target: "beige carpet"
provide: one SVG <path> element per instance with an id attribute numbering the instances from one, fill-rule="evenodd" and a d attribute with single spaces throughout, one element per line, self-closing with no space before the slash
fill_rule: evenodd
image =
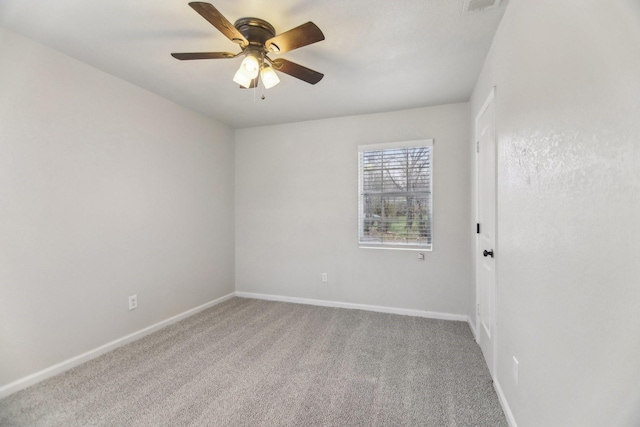
<path id="1" fill-rule="evenodd" d="M 234 298 L 39 384 L 0 400 L 0 426 L 416 426 L 507 426 L 480 351 L 466 323 L 436 320 L 361 311 Z"/>

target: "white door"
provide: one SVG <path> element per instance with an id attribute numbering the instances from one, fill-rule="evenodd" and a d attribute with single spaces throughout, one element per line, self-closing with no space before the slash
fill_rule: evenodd
<path id="1" fill-rule="evenodd" d="M 479 343 L 492 376 L 495 370 L 496 314 L 496 277 L 495 260 L 497 255 L 495 249 L 496 235 L 496 161 L 495 122 L 494 90 L 493 90 L 476 119 L 477 163 L 477 181 L 478 185 L 477 200 L 477 220 L 478 224 L 476 259 L 476 280 L 477 318 L 476 325 Z"/>

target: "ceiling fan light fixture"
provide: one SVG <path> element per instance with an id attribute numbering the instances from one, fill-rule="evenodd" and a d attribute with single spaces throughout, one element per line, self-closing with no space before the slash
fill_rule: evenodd
<path id="1" fill-rule="evenodd" d="M 260 72 L 260 76 L 264 86 L 267 90 L 278 84 L 280 80 L 273 68 L 267 64 L 264 64 Z"/>
<path id="2" fill-rule="evenodd" d="M 234 82 L 245 88 L 249 88 L 251 86 L 252 80 L 258 76 L 260 69 L 260 62 L 256 56 L 252 51 L 248 51 L 240 66 L 233 79 Z"/>

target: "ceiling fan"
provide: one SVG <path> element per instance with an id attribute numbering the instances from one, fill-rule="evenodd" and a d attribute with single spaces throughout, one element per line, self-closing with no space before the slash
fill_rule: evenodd
<path id="1" fill-rule="evenodd" d="M 321 30 L 312 22 L 308 22 L 276 36 L 274 27 L 263 19 L 247 17 L 238 19 L 233 26 L 213 5 L 203 2 L 190 2 L 190 6 L 229 39 L 240 46 L 241 50 L 238 54 L 223 52 L 171 53 L 173 57 L 180 60 L 213 59 L 229 59 L 244 55 L 243 62 L 232 80 L 244 88 L 255 88 L 261 79 L 264 87 L 268 89 L 279 83 L 279 79 L 274 69 L 304 81 L 311 84 L 316 84 L 323 78 L 323 74 L 287 60 L 281 58 L 271 59 L 268 54 L 277 54 L 286 52 L 324 40 L 324 36 Z"/>

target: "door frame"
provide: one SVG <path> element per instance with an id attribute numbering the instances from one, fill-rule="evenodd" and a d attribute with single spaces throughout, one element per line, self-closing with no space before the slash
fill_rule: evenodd
<path id="1" fill-rule="evenodd" d="M 494 131 L 495 180 L 494 233 L 494 251 L 498 255 L 500 254 L 498 246 L 498 228 L 497 224 L 498 210 L 498 170 L 497 153 L 498 149 L 497 142 L 496 110 L 495 101 L 495 96 L 496 88 L 494 85 L 475 118 L 474 129 L 474 139 L 476 147 L 475 151 L 476 163 L 475 179 L 476 183 L 475 204 L 475 223 L 479 224 L 480 184 L 479 175 L 480 171 L 479 140 L 479 133 L 478 124 L 482 116 L 490 105 L 493 103 L 494 113 L 493 121 Z M 495 380 L 497 365 L 497 351 L 498 331 L 497 316 L 498 310 L 497 301 L 498 279 L 498 270 L 499 258 L 497 255 L 494 262 L 495 279 L 493 301 L 493 338 L 492 361 L 489 369 L 493 379 Z M 476 232 L 475 239 L 475 249 L 474 254 L 475 272 L 475 284 L 476 300 L 475 311 L 476 341 L 479 345 L 481 334 L 481 326 L 480 311 L 481 297 L 479 275 L 479 270 L 480 266 L 478 262 L 479 256 L 481 252 L 479 235 Z"/>

